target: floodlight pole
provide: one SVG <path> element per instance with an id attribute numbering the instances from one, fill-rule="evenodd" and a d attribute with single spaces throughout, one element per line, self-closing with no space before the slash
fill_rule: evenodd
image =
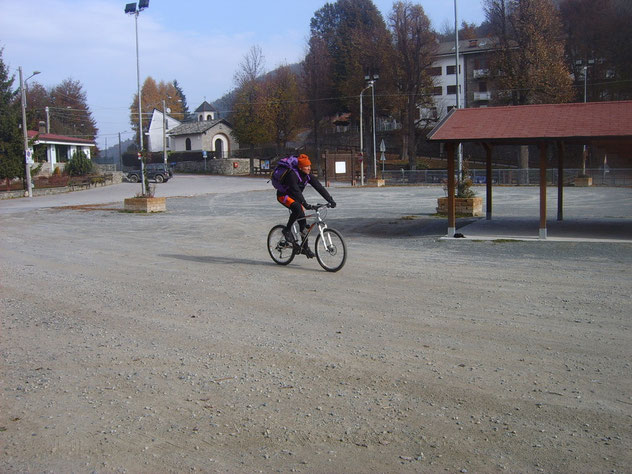
<path id="1" fill-rule="evenodd" d="M 138 103 L 139 125 L 139 156 L 141 163 L 141 174 L 142 194 L 145 195 L 145 182 L 144 163 L 142 155 L 144 147 L 143 140 L 142 113 L 141 99 L 140 78 L 139 53 L 138 28 L 138 16 L 141 11 L 148 6 L 149 1 L 148 0 L 144 2 L 141 0 L 138 4 L 134 3 L 126 4 L 125 13 L 134 14 L 135 20 L 136 51 L 137 67 L 137 87 Z"/>
<path id="2" fill-rule="evenodd" d="M 360 144 L 361 166 L 361 186 L 364 186 L 364 160 L 363 137 L 363 92 L 372 87 L 373 86 L 369 85 L 362 90 L 360 94 Z"/>
<path id="3" fill-rule="evenodd" d="M 138 18 L 140 10 L 136 9 L 134 13 L 135 21 L 136 48 L 137 70 L 137 87 L 138 103 L 139 125 L 139 152 L 141 155 L 141 183 L 143 196 L 145 192 L 145 183 L 144 160 L 142 156 L 144 147 L 143 140 L 142 113 L 141 101 L 140 78 L 139 55 L 138 26 Z"/>
<path id="4" fill-rule="evenodd" d="M 456 84 L 456 109 L 460 109 L 460 99 L 459 76 L 459 47 L 458 24 L 457 1 L 458 0 L 454 0 L 455 29 L 455 58 L 456 66 L 455 64 Z M 463 181 L 463 168 L 462 159 L 463 155 L 462 148 L 462 144 L 459 142 L 457 151 L 458 155 L 458 170 L 459 182 Z"/>

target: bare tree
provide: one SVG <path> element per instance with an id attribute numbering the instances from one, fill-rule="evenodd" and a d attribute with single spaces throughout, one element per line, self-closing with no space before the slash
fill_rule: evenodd
<path id="1" fill-rule="evenodd" d="M 421 5 L 414 5 L 408 1 L 404 2 L 400 1 L 394 3 L 389 23 L 395 49 L 395 58 L 393 62 L 395 82 L 399 95 L 397 102 L 402 124 L 402 159 L 408 159 L 411 169 L 415 169 L 416 159 L 416 145 L 418 113 L 418 106 L 428 107 L 432 104 L 431 93 L 433 84 L 432 77 L 427 74 L 427 68 L 431 66 L 433 54 L 436 48 L 435 34 L 431 31 L 430 22 Z"/>
<path id="2" fill-rule="evenodd" d="M 234 82 L 238 88 L 249 82 L 254 81 L 264 73 L 265 59 L 261 47 L 257 45 L 253 45 L 243 58 L 234 76 Z"/>

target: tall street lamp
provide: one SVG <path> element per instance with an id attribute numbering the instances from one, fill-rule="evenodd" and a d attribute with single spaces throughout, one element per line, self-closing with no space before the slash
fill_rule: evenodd
<path id="1" fill-rule="evenodd" d="M 136 2 L 126 4 L 125 9 L 125 14 L 133 14 L 135 18 L 136 48 L 137 70 L 137 86 L 138 104 L 139 126 L 139 157 L 143 150 L 143 140 L 142 117 L 140 81 L 139 53 L 138 40 L 138 16 L 141 11 L 147 8 L 149 4 L 149 0 L 140 0 L 137 6 Z M 144 163 L 141 158 L 141 174 L 142 192 L 145 193 Z"/>
<path id="2" fill-rule="evenodd" d="M 23 128 L 24 149 L 25 165 L 25 169 L 27 192 L 28 197 L 32 199 L 32 188 L 30 170 L 30 165 L 32 161 L 30 151 L 28 145 L 28 138 L 26 118 L 26 102 L 25 83 L 32 77 L 40 73 L 40 71 L 34 71 L 32 75 L 25 79 L 23 77 L 22 67 L 19 67 L 20 86 L 21 94 L 22 130 Z"/>
<path id="3" fill-rule="evenodd" d="M 372 85 L 369 85 L 362 90 L 360 94 L 360 145 L 361 167 L 361 185 L 364 186 L 364 159 L 363 136 L 363 94 L 367 89 L 372 88 Z"/>
<path id="4" fill-rule="evenodd" d="M 377 169 L 376 146 L 376 141 L 375 118 L 375 92 L 374 94 L 375 86 L 375 81 L 379 79 L 379 74 L 374 74 L 372 75 L 366 75 L 365 78 L 372 90 L 372 118 L 373 140 L 373 162 L 374 166 L 373 169 L 374 173 L 374 177 L 377 181 Z"/>

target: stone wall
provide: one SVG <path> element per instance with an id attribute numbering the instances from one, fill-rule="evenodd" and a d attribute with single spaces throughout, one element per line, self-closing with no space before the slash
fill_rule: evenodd
<path id="1" fill-rule="evenodd" d="M 175 167 L 176 173 L 199 172 L 204 172 L 212 174 L 233 176 L 238 175 L 250 175 L 250 160 L 241 158 L 232 158 L 230 159 L 207 159 L 206 162 L 202 161 L 194 161 L 178 162 Z"/>

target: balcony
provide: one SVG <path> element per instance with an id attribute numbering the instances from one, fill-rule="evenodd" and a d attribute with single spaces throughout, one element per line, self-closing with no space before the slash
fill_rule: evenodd
<path id="1" fill-rule="evenodd" d="M 487 69 L 474 69 L 473 72 L 473 77 L 474 79 L 478 79 L 488 77 L 489 73 L 489 70 Z"/>
<path id="2" fill-rule="evenodd" d="M 474 99 L 474 101 L 487 101 L 491 100 L 491 93 L 489 92 L 475 92 L 473 93 Z"/>

